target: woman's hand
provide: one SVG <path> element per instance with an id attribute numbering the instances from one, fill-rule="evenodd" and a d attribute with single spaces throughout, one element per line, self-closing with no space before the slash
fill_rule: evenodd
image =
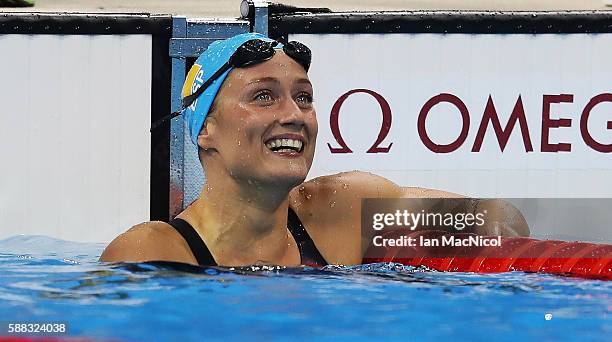
<path id="1" fill-rule="evenodd" d="M 480 235 L 523 236 L 530 236 L 530 231 L 527 222 L 520 211 L 510 203 L 506 201 L 498 199 L 485 200 L 475 201 L 474 212 L 486 212 L 485 225 L 476 227 L 475 233 Z"/>

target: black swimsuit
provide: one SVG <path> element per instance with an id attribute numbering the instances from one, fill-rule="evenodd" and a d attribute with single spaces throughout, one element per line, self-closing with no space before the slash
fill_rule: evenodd
<path id="1" fill-rule="evenodd" d="M 287 227 L 297 243 L 301 259 L 301 264 L 313 267 L 322 267 L 328 264 L 320 253 L 295 212 L 289 207 Z M 216 266 L 217 264 L 204 242 L 192 226 L 187 222 L 179 218 L 175 218 L 168 223 L 177 230 L 186 241 L 200 266 Z"/>

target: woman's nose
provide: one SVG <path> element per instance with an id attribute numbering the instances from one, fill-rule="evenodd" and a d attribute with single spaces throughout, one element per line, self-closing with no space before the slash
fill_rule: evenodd
<path id="1" fill-rule="evenodd" d="M 298 126 L 304 126 L 304 119 L 305 115 L 304 111 L 293 98 L 288 98 L 283 101 L 283 105 L 281 108 L 281 115 L 279 121 L 279 123 L 286 125 L 291 124 Z"/>

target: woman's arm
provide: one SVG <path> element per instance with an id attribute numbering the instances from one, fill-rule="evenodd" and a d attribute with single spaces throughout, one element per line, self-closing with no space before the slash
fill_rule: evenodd
<path id="1" fill-rule="evenodd" d="M 362 230 L 359 224 L 361 213 L 361 201 L 365 198 L 391 199 L 424 199 L 425 207 L 411 208 L 414 212 L 426 209 L 454 210 L 474 213 L 487 211 L 485 225 L 477 227 L 473 232 L 482 235 L 523 236 L 529 236 L 529 228 L 524 218 L 518 209 L 508 202 L 496 199 L 484 200 L 469 200 L 464 196 L 458 194 L 440 190 L 411 187 L 402 187 L 383 177 L 371 173 L 355 171 L 317 178 L 307 183 L 316 182 L 318 191 L 314 190 L 325 203 L 337 203 L 335 210 L 326 210 L 329 214 L 325 221 L 332 222 L 327 226 L 342 227 L 347 219 L 352 222 L 352 230 L 359 229 L 362 239 L 362 246 L 367 246 L 376 232 L 372 229 Z M 467 199 L 459 201 L 461 207 L 453 208 L 447 208 L 453 205 L 453 201 L 444 201 L 451 198 L 460 199 Z M 403 203 L 399 200 L 396 206 L 400 207 Z M 352 215 L 352 220 L 346 217 Z M 418 205 L 418 201 L 414 201 L 415 205 Z M 393 203 L 389 202 L 391 208 Z M 337 213 L 347 213 L 342 215 Z"/>

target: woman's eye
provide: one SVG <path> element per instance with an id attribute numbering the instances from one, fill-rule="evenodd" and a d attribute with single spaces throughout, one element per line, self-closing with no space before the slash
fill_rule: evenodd
<path id="1" fill-rule="evenodd" d="M 263 91 L 264 92 L 259 92 L 254 96 L 254 100 L 262 102 L 269 102 L 273 100 L 271 95 L 269 92 Z"/>
<path id="2" fill-rule="evenodd" d="M 298 95 L 297 100 L 300 103 L 307 104 L 311 104 L 313 101 L 313 96 L 307 93 L 302 93 Z"/>

